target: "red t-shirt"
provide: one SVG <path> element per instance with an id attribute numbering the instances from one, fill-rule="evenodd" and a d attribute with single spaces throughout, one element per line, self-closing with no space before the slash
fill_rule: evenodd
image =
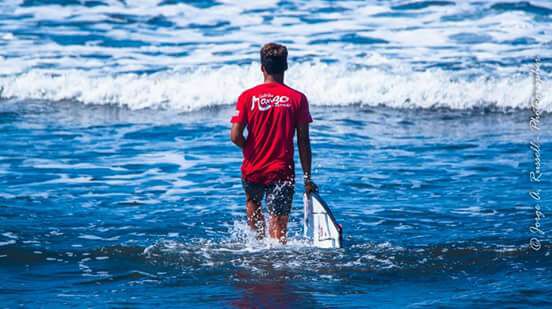
<path id="1" fill-rule="evenodd" d="M 231 123 L 242 123 L 246 125 L 248 134 L 243 152 L 242 176 L 247 182 L 269 184 L 278 180 L 292 180 L 294 176 L 294 166 L 293 155 L 294 151 L 293 138 L 298 124 L 312 122 L 306 96 L 300 92 L 280 83 L 273 82 L 261 84 L 245 91 L 240 96 L 236 105 L 236 114 L 231 118 Z"/>

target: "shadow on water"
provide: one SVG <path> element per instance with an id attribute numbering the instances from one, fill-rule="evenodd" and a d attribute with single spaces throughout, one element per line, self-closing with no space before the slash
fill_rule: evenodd
<path id="1" fill-rule="evenodd" d="M 298 291 L 298 288 L 292 284 L 294 280 L 290 280 L 291 274 L 285 271 L 278 271 L 272 270 L 268 278 L 262 279 L 247 271 L 236 271 L 233 276 L 234 286 L 240 293 L 239 299 L 233 301 L 229 304 L 238 308 L 288 308 L 309 307 L 314 308 L 319 306 L 318 302 L 312 297 L 311 293 Z"/>

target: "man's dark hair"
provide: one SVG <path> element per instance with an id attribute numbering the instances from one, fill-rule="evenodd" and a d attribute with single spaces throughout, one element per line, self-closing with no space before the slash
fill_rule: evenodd
<path id="1" fill-rule="evenodd" d="M 261 48 L 260 53 L 261 63 L 265 69 L 268 74 L 279 74 L 284 72 L 288 68 L 287 61 L 287 48 L 282 45 L 274 43 L 268 43 Z"/>

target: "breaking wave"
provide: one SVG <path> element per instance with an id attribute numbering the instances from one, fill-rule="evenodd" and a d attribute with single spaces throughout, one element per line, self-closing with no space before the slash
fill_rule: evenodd
<path id="1" fill-rule="evenodd" d="M 459 110 L 478 108 L 487 108 L 502 110 L 528 108 L 533 86 L 530 74 L 515 74 L 509 77 L 472 76 L 468 77 L 438 69 L 420 72 L 409 70 L 387 70 L 371 67 L 352 67 L 345 64 L 300 63 L 293 66 L 288 73 L 288 84 L 302 91 L 309 97 L 311 105 L 337 106 L 357 104 L 365 106 L 381 105 L 394 108 L 446 108 Z M 127 74 L 101 75 L 90 71 L 72 70 L 54 73 L 38 70 L 11 76 L 0 77 L 0 98 L 35 99 L 54 101 L 76 101 L 88 104 L 108 104 L 134 109 L 170 109 L 190 111 L 208 107 L 233 104 L 240 92 L 262 81 L 259 67 L 256 63 L 248 65 L 226 65 L 216 68 L 202 68 L 186 71 L 168 71 L 150 74 Z M 544 96 L 540 104 L 543 111 L 552 112 L 552 97 Z M 544 80 L 541 89 L 551 89 L 552 82 Z"/>

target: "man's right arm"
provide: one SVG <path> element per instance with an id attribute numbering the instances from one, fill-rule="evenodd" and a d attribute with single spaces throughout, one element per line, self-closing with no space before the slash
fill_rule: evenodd
<path id="1" fill-rule="evenodd" d="M 309 130 L 309 122 L 304 122 L 297 125 L 297 138 L 299 151 L 299 155 L 303 171 L 304 176 L 304 180 L 305 190 L 308 193 L 312 192 L 317 191 L 316 185 L 312 182 L 311 177 L 311 165 L 312 157 L 310 141 Z"/>

